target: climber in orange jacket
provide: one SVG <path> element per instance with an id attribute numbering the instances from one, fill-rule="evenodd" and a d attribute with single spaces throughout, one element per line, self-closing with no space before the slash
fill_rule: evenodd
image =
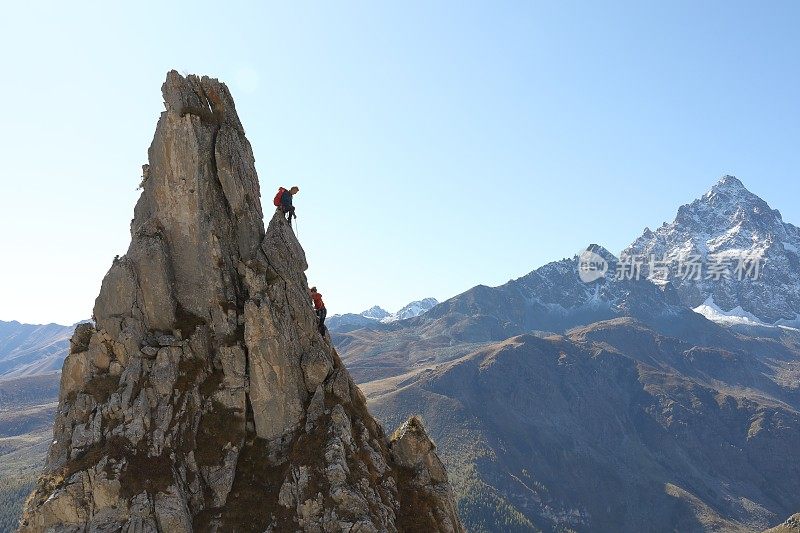
<path id="1" fill-rule="evenodd" d="M 324 336 L 326 328 L 324 322 L 327 315 L 327 310 L 323 301 L 321 293 L 317 292 L 316 286 L 309 289 L 309 294 L 313 302 L 314 307 L 318 320 L 318 326 L 320 334 Z"/>

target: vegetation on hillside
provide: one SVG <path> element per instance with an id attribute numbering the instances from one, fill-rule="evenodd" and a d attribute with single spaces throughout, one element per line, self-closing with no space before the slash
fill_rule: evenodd
<path id="1" fill-rule="evenodd" d="M 36 475 L 31 474 L 25 476 L 15 477 L 4 479 L 2 484 L 0 484 L 0 532 L 4 533 L 8 532 L 12 532 L 16 530 L 22 510 L 22 504 L 34 486 L 36 479 Z"/>
<path id="2" fill-rule="evenodd" d="M 49 444 L 52 439 L 53 417 L 58 396 L 59 375 L 46 375 L 20 378 L 9 380 L 0 380 L 0 481 L 0 533 L 16 531 L 24 502 L 31 491 L 42 468 Z"/>

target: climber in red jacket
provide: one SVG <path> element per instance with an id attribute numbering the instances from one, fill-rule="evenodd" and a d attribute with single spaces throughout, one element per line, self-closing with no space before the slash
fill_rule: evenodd
<path id="1" fill-rule="evenodd" d="M 286 215 L 288 224 L 291 224 L 292 218 L 297 218 L 291 197 L 299 192 L 299 186 L 293 186 L 290 190 L 280 186 L 274 198 L 274 205 L 280 209 Z"/>
<path id="2" fill-rule="evenodd" d="M 318 326 L 320 334 L 324 336 L 326 328 L 324 324 L 327 312 L 324 302 L 323 302 L 321 293 L 317 292 L 316 286 L 309 289 L 309 294 L 313 302 L 314 307 L 318 320 Z"/>

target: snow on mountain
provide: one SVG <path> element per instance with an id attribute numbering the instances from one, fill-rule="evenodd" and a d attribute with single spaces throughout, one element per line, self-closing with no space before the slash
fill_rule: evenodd
<path id="1" fill-rule="evenodd" d="M 381 322 L 386 323 L 416 317 L 426 312 L 439 303 L 435 298 L 426 298 L 422 300 L 411 302 L 396 312 L 381 319 Z"/>
<path id="2" fill-rule="evenodd" d="M 389 312 L 382 308 L 378 306 L 374 306 L 369 309 L 360 313 L 361 316 L 372 319 L 381 320 L 392 315 Z"/>
<path id="3" fill-rule="evenodd" d="M 379 321 L 373 318 L 369 318 L 356 313 L 346 313 L 344 314 L 336 314 L 328 317 L 325 323 L 328 329 L 335 332 L 347 332 L 366 327 L 379 323 Z"/>
<path id="4" fill-rule="evenodd" d="M 620 264 L 617 258 L 602 246 L 592 244 L 580 255 L 549 263 L 525 275 L 497 287 L 477 286 L 438 305 L 423 316 L 430 322 L 440 321 L 449 334 L 470 342 L 501 339 L 533 331 L 563 332 L 571 328 L 621 317 L 632 317 L 644 323 L 656 325 L 663 331 L 690 325 L 700 318 L 682 304 L 674 289 L 670 286 L 661 287 L 645 279 L 633 279 L 620 275 Z M 588 281 L 581 277 L 581 267 L 587 252 L 604 265 L 604 275 Z"/>
<path id="5" fill-rule="evenodd" d="M 425 313 L 439 303 L 435 298 L 426 298 L 421 300 L 412 302 L 402 308 L 394 313 L 390 313 L 384 309 L 378 306 L 374 306 L 358 314 L 353 313 L 337 314 L 329 317 L 326 323 L 331 331 L 342 332 L 354 330 L 380 323 L 388 323 L 415 317 Z"/>
<path id="6" fill-rule="evenodd" d="M 783 221 L 780 212 L 771 208 L 765 201 L 751 192 L 734 176 L 725 176 L 701 198 L 679 208 L 675 221 L 663 225 L 654 231 L 648 229 L 620 255 L 624 258 L 637 258 L 643 261 L 642 272 L 661 284 L 668 282 L 674 286 L 684 304 L 694 309 L 701 308 L 720 321 L 725 317 L 737 316 L 746 319 L 754 319 L 767 324 L 796 324 L 800 316 L 800 229 Z"/>
<path id="7" fill-rule="evenodd" d="M 765 325 L 763 322 L 751 313 L 745 311 L 739 306 L 733 309 L 726 311 L 722 310 L 713 300 L 713 296 L 711 296 L 702 304 L 692 309 L 696 312 L 715 322 L 727 325 Z"/>

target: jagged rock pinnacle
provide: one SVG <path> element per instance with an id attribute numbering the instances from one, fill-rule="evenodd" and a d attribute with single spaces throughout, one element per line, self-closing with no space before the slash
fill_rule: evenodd
<path id="1" fill-rule="evenodd" d="M 328 340 L 319 335 L 307 293 L 304 250 L 278 211 L 265 229 L 254 157 L 227 87 L 213 78 L 180 75 L 172 70 L 162 88 L 166 110 L 159 119 L 142 180 L 143 191 L 135 209 L 128 252 L 111 265 L 94 306 L 95 325 L 79 325 L 64 365 L 53 441 L 44 472 L 26 504 L 20 531 L 146 531 L 461 531 L 447 477 L 422 426 L 414 419 L 390 441 L 366 409 L 366 402 Z"/>

